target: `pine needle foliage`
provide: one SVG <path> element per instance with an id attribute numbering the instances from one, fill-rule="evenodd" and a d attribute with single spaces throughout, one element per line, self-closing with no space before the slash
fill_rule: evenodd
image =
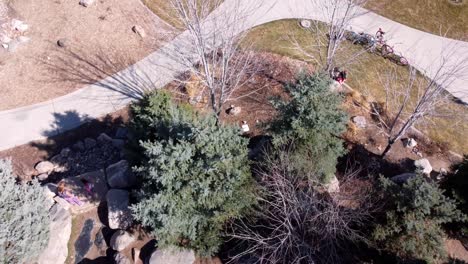
<path id="1" fill-rule="evenodd" d="M 240 136 L 238 128 L 217 125 L 215 116 L 201 116 L 187 107 L 174 104 L 166 94 L 157 92 L 148 97 L 138 106 L 134 122 L 143 129 L 147 127 L 146 132 L 140 134 L 140 144 L 143 150 L 143 162 L 135 169 L 142 181 L 142 188 L 137 192 L 138 203 L 133 206 L 134 215 L 143 225 L 151 228 L 158 238 L 159 245 L 164 246 L 174 245 L 195 250 L 197 254 L 204 256 L 214 256 L 222 242 L 222 229 L 228 221 L 244 216 L 255 203 L 254 184 L 247 156 L 247 140 Z"/>
<path id="2" fill-rule="evenodd" d="M 343 142 L 339 137 L 346 129 L 346 125 L 348 118 L 345 112 L 341 109 L 342 97 L 330 90 L 331 81 L 327 76 L 320 74 L 314 75 L 305 75 L 300 77 L 296 83 L 285 86 L 285 89 L 291 97 L 287 100 L 280 98 L 274 98 L 271 102 L 280 115 L 270 124 L 270 130 L 274 137 L 274 145 L 277 147 L 291 146 L 292 150 L 292 155 L 298 157 L 292 159 L 296 164 L 301 174 L 305 172 L 312 175 L 320 175 L 322 183 L 329 180 L 328 176 L 333 175 L 336 169 L 337 158 L 344 154 Z"/>
<path id="3" fill-rule="evenodd" d="M 13 174 L 12 169 L 11 162 L 7 160 L 0 160 L 0 186 L 1 190 L 0 195 L 0 263 L 21 263 L 33 261 L 44 250 L 47 245 L 49 237 L 49 226 L 50 220 L 46 200 L 46 196 L 43 190 L 37 181 L 34 181 L 30 184 L 18 184 Z"/>
<path id="4" fill-rule="evenodd" d="M 443 191 L 434 182 L 429 182 L 421 175 L 417 175 L 409 180 L 401 186 L 388 179 L 382 177 L 380 186 L 385 200 L 388 201 L 385 223 L 377 225 L 373 235 L 375 240 L 381 243 L 385 249 L 392 251 L 401 257 L 413 258 L 425 260 L 429 263 L 436 263 L 440 260 L 446 257 L 444 242 L 444 232 L 441 225 L 456 221 L 466 221 L 466 217 L 457 207 L 456 201 L 444 195 Z"/>

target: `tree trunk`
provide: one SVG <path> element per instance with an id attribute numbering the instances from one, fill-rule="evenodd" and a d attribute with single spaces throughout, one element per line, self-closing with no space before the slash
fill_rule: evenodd
<path id="1" fill-rule="evenodd" d="M 395 142 L 394 140 L 390 140 L 387 145 L 385 149 L 381 155 L 381 158 L 384 158 L 388 152 L 389 152 L 392 147 L 392 146 Z"/>

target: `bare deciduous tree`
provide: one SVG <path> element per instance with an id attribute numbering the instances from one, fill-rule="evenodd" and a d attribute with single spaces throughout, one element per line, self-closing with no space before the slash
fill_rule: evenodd
<path id="1" fill-rule="evenodd" d="M 247 94 L 235 94 L 250 78 L 256 70 L 254 53 L 249 50 L 249 45 L 245 42 L 246 31 L 249 27 L 246 24 L 249 17 L 263 1 L 251 1 L 255 3 L 237 0 L 230 1 L 216 0 L 168 0 L 173 14 L 181 24 L 185 32 L 176 39 L 180 40 L 177 45 L 164 49 L 167 54 L 185 68 L 191 76 L 191 81 L 195 80 L 199 82 L 204 89 L 198 93 L 198 100 L 207 95 L 210 105 L 218 120 L 224 104 L 229 101 L 238 99 L 242 96 L 247 96 Z M 182 77 L 179 81 L 186 82 Z"/>
<path id="2" fill-rule="evenodd" d="M 306 29 L 313 37 L 313 42 L 309 44 L 300 43 L 293 35 L 291 38 L 294 48 L 302 54 L 308 59 L 316 64 L 321 66 L 324 72 L 331 72 L 335 67 L 343 66 L 351 62 L 366 50 L 363 50 L 347 57 L 346 61 L 338 62 L 337 55 L 342 48 L 341 44 L 345 39 L 345 34 L 347 30 L 351 30 L 351 21 L 356 18 L 368 12 L 362 8 L 368 0 L 312 0 L 304 7 L 308 12 L 321 14 L 320 21 L 316 20 L 312 21 L 311 27 Z"/>
<path id="3" fill-rule="evenodd" d="M 372 104 L 372 115 L 376 117 L 379 122 L 379 127 L 387 138 L 388 143 L 381 155 L 383 157 L 389 152 L 395 142 L 399 140 L 412 128 L 416 125 L 425 121 L 430 121 L 430 118 L 452 118 L 457 114 L 447 110 L 446 104 L 453 103 L 454 97 L 444 89 L 450 86 L 455 82 L 463 79 L 467 76 L 468 64 L 468 57 L 458 57 L 455 52 L 456 47 L 448 48 L 448 53 L 443 52 L 433 71 L 433 78 L 431 79 L 424 77 L 414 68 L 410 66 L 408 76 L 399 76 L 395 70 L 388 72 L 381 80 L 386 95 L 384 105 Z"/>
<path id="4" fill-rule="evenodd" d="M 260 205 L 257 211 L 256 219 L 237 221 L 233 224 L 231 238 L 247 243 L 247 249 L 232 258 L 232 263 L 246 256 L 254 256 L 258 263 L 338 263 L 347 257 L 346 247 L 353 243 L 366 242 L 366 238 L 361 231 L 364 226 L 369 223 L 372 206 L 377 201 L 370 202 L 372 195 L 369 188 L 361 187 L 349 192 L 344 191 L 330 194 L 312 187 L 307 180 L 292 172 L 286 154 L 280 161 L 268 162 L 268 170 L 258 172 L 264 191 L 260 199 Z M 342 182 L 342 186 L 349 184 L 356 187 L 356 174 L 349 173 Z"/>

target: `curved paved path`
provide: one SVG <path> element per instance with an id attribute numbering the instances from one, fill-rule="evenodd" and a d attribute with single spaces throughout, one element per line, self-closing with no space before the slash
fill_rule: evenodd
<path id="1" fill-rule="evenodd" d="M 33 105 L 0 112 L 0 150 L 6 149 L 32 141 L 45 138 L 79 126 L 86 118 L 96 118 L 120 109 L 141 96 L 142 92 L 152 89 L 161 87 L 173 80 L 175 75 L 185 69 L 184 65 L 167 55 L 166 49 L 176 49 L 180 52 L 190 52 L 187 42 L 188 33 L 183 33 L 161 49 L 151 54 L 142 60 L 122 71 L 95 84 L 87 86 L 68 95 L 45 102 Z M 364 14 L 354 19 L 351 23 L 354 31 L 363 31 L 374 34 L 380 26 L 386 31 L 390 44 L 395 44 L 395 49 L 403 53 L 414 66 L 430 77 L 434 75 L 441 62 L 440 54 L 446 52 L 454 52 L 451 63 L 468 55 L 468 43 L 451 39 L 443 38 L 414 29 L 395 22 L 373 13 L 361 10 Z M 238 28 L 239 31 L 272 21 L 291 18 L 304 18 L 324 21 L 323 11 L 316 7 L 313 0 L 279 0 L 274 4 L 265 4 L 258 7 L 246 17 Z M 468 88 L 464 86 L 464 76 L 458 76 L 446 89 L 465 103 L 468 102 Z M 213 12 L 214 17 L 230 7 L 232 1 L 227 1 Z M 241 0 L 246 7 L 252 0 Z"/>

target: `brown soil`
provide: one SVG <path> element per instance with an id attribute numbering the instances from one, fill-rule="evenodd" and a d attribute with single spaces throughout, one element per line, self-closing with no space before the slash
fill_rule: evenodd
<path id="1" fill-rule="evenodd" d="M 0 47 L 0 81 L 1 85 L 0 110 L 10 109 L 48 100 L 68 93 L 82 87 L 87 83 L 94 82 L 125 68 L 146 56 L 160 46 L 166 35 L 167 25 L 154 15 L 138 0 L 98 0 L 92 5 L 86 8 L 79 5 L 79 1 L 56 0 L 31 1 L 27 0 L 11 0 L 7 2 L 10 8 L 9 17 L 21 20 L 29 25 L 29 30 L 23 34 L 31 39 L 28 43 L 21 44 L 14 53 L 7 52 L 4 48 Z M 147 36 L 142 38 L 131 30 L 134 25 L 140 25 L 146 32 Z M 58 39 L 66 39 L 68 45 L 64 48 L 58 47 L 57 43 Z M 78 77 L 75 72 L 81 73 Z"/>

